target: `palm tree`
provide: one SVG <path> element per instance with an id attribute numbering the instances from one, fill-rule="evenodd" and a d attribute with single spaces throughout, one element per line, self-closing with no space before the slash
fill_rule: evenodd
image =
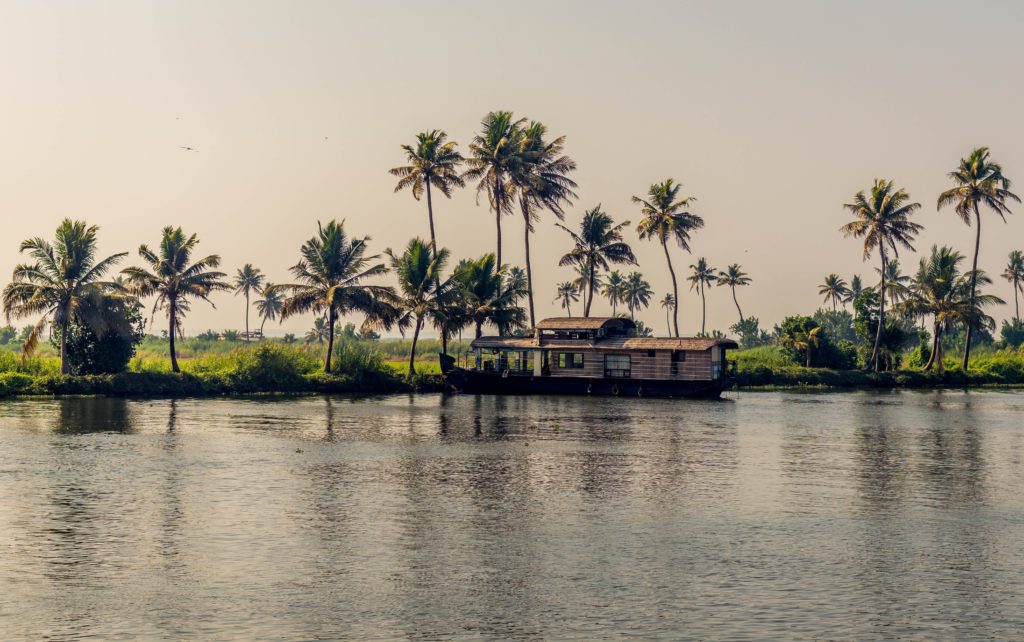
<path id="1" fill-rule="evenodd" d="M 525 295 L 525 280 L 505 266 L 500 270 L 496 269 L 496 262 L 494 254 L 487 254 L 476 260 L 462 260 L 455 269 L 453 278 L 460 288 L 466 318 L 474 325 L 476 338 L 481 338 L 483 325 L 488 322 L 495 326 L 500 334 L 524 327 L 526 323 L 526 313 L 518 304 L 519 299 Z"/>
<path id="2" fill-rule="evenodd" d="M 740 264 L 731 264 L 726 271 L 719 272 L 716 283 L 720 286 L 726 286 L 730 287 L 733 299 L 739 315 L 741 324 L 744 322 L 744 317 L 736 295 L 736 287 L 742 287 L 750 284 L 752 280 L 741 268 Z"/>
<path id="3" fill-rule="evenodd" d="M 1024 253 L 1018 250 L 1014 250 L 1009 254 L 1009 258 L 1006 270 L 1002 273 L 1002 277 L 1012 284 L 1014 294 L 1015 308 L 1015 321 L 1020 322 L 1019 299 L 1018 294 L 1024 291 Z"/>
<path id="4" fill-rule="evenodd" d="M 415 366 L 416 348 L 420 332 L 431 313 L 437 309 L 440 300 L 452 287 L 451 281 L 440 284 L 440 277 L 449 256 L 448 250 L 443 248 L 434 252 L 422 239 L 412 238 L 403 253 L 399 255 L 389 249 L 385 251 L 398 281 L 398 298 L 395 304 L 401 315 L 397 318 L 398 327 L 403 329 L 411 323 L 414 327 L 410 352 L 408 377 L 415 377 Z"/>
<path id="5" fill-rule="evenodd" d="M 624 298 L 625 280 L 622 275 L 618 270 L 613 270 L 608 275 L 601 290 L 601 295 L 608 299 L 612 309 L 612 315 L 616 317 L 617 311 L 617 306 L 620 302 L 624 302 Z"/>
<path id="6" fill-rule="evenodd" d="M 481 130 L 469 145 L 470 154 L 466 161 L 467 169 L 462 176 L 477 181 L 477 199 L 482 192 L 486 194 L 491 211 L 495 213 L 497 237 L 495 265 L 502 265 L 502 247 L 501 224 L 502 216 L 511 212 L 515 189 L 511 177 L 522 173 L 521 166 L 524 161 L 522 152 L 523 146 L 525 119 L 514 119 L 512 112 L 497 111 L 488 113 L 481 122 Z"/>
<path id="7" fill-rule="evenodd" d="M 903 274 L 897 258 L 888 262 L 885 278 L 885 288 L 889 298 L 890 305 L 894 307 L 908 295 L 911 278 Z M 879 274 L 880 280 L 882 279 L 880 269 L 875 267 L 875 272 Z"/>
<path id="8" fill-rule="evenodd" d="M 824 303 L 832 302 L 834 312 L 837 308 L 837 303 L 845 303 L 846 298 L 849 294 L 849 289 L 845 281 L 838 275 L 833 273 L 826 276 L 823 283 L 819 286 L 819 290 L 818 294 L 824 296 Z"/>
<path id="9" fill-rule="evenodd" d="M 712 287 L 716 281 L 715 268 L 710 267 L 705 258 L 700 257 L 696 264 L 690 265 L 691 271 L 691 275 L 686 278 L 691 284 L 691 290 L 695 289 L 699 292 L 702 302 L 702 313 L 701 336 L 705 336 L 706 312 L 706 288 Z"/>
<path id="10" fill-rule="evenodd" d="M 657 239 L 662 245 L 673 283 L 673 323 L 676 337 L 679 336 L 678 310 L 679 298 L 677 280 L 667 245 L 670 238 L 674 239 L 681 249 L 690 252 L 691 233 L 703 227 L 704 223 L 702 218 L 685 210 L 695 199 L 691 197 L 679 198 L 679 192 L 681 185 L 668 178 L 665 182 L 650 185 L 647 199 L 633 196 L 632 201 L 642 206 L 643 218 L 638 225 L 637 230 L 642 239 Z"/>
<path id="11" fill-rule="evenodd" d="M 863 284 L 859 275 L 853 275 L 849 284 L 849 291 L 843 302 L 845 307 L 845 303 L 854 303 L 856 300 L 864 290 Z"/>
<path id="12" fill-rule="evenodd" d="M 966 159 L 961 159 L 959 167 L 948 175 L 955 185 L 938 196 L 937 209 L 950 205 L 965 224 L 970 226 L 972 214 L 976 224 L 975 248 L 971 272 L 973 280 L 978 274 L 978 260 L 980 249 L 981 228 L 980 205 L 985 205 L 997 213 L 1006 222 L 1006 214 L 1012 213 L 1006 202 L 1011 201 L 1020 202 L 1020 198 L 1010 190 L 1010 180 L 1003 175 L 1001 165 L 989 161 L 989 150 L 986 146 L 975 149 Z M 969 361 L 971 340 L 975 324 L 968 324 L 962 368 L 967 371 Z M 976 283 L 972 281 L 971 298 L 975 297 Z"/>
<path id="13" fill-rule="evenodd" d="M 247 263 L 240 269 L 237 272 L 233 282 L 234 291 L 236 295 L 243 294 L 246 302 L 245 327 L 246 341 L 250 340 L 249 333 L 249 321 L 250 293 L 254 291 L 258 294 L 262 293 L 262 289 L 265 282 L 265 277 L 259 268 L 253 268 L 252 264 Z"/>
<path id="14" fill-rule="evenodd" d="M 521 157 L 510 177 L 518 193 L 520 208 L 524 221 L 524 244 L 529 316 L 531 327 L 536 325 L 532 284 L 532 268 L 530 252 L 530 236 L 542 210 L 546 209 L 554 214 L 558 220 L 564 220 L 564 207 L 577 197 L 573 190 L 577 185 L 568 175 L 577 168 L 574 160 L 563 153 L 565 137 L 559 137 L 549 142 L 544 139 L 547 130 L 543 124 L 533 121 L 523 130 Z"/>
<path id="15" fill-rule="evenodd" d="M 854 197 L 853 203 L 843 205 L 856 218 L 840 228 L 846 237 L 863 238 L 863 257 L 866 261 L 877 247 L 879 252 L 882 274 L 886 273 L 888 261 L 886 250 L 891 247 L 895 258 L 898 258 L 898 248 L 903 247 L 913 251 L 912 240 L 924 227 L 910 221 L 909 217 L 920 208 L 920 204 L 909 202 L 910 198 L 905 190 L 895 188 L 892 181 L 876 179 L 869 195 L 860 190 Z M 882 330 L 885 322 L 885 279 L 880 286 L 878 325 L 871 360 L 876 372 L 881 369 L 880 346 Z"/>
<path id="16" fill-rule="evenodd" d="M 437 246 L 432 206 L 432 187 L 436 187 L 443 195 L 450 199 L 453 189 L 462 187 L 466 184 L 457 171 L 464 160 L 456 149 L 457 143 L 448 141 L 446 132 L 442 130 L 432 130 L 417 135 L 415 144 L 400 146 L 406 155 L 407 165 L 392 168 L 389 173 L 400 178 L 394 190 L 398 192 L 406 188 L 410 188 L 414 199 L 419 201 L 424 193 L 426 194 L 429 227 L 432 253 L 437 251 Z"/>
<path id="17" fill-rule="evenodd" d="M 579 302 L 579 289 L 576 284 L 570 281 L 558 284 L 557 289 L 557 294 L 553 302 L 560 302 L 560 307 L 566 310 L 569 317 L 572 318 L 571 309 L 571 303 Z"/>
<path id="18" fill-rule="evenodd" d="M 258 313 L 262 319 L 260 327 L 260 334 L 262 335 L 266 321 L 270 320 L 273 321 L 277 319 L 281 312 L 283 307 L 283 299 L 279 291 L 275 290 L 273 285 L 268 283 L 264 288 L 261 299 L 258 299 L 255 303 Z"/>
<path id="19" fill-rule="evenodd" d="M 781 341 L 784 345 L 788 345 L 799 351 L 801 350 L 805 351 L 806 357 L 806 367 L 812 367 L 812 360 L 813 350 L 819 346 L 820 340 L 821 327 L 816 326 L 810 329 L 797 331 L 791 336 L 784 337 Z"/>
<path id="20" fill-rule="evenodd" d="M 367 279 L 385 274 L 389 271 L 383 263 L 373 263 L 380 255 L 367 256 L 369 237 L 349 238 L 344 229 L 344 223 L 331 220 L 325 225 L 318 224 L 318 234 L 307 241 L 300 248 L 301 260 L 290 269 L 297 282 L 292 284 L 275 285 L 275 289 L 288 293 L 281 310 L 282 321 L 293 315 L 311 311 L 318 315 L 325 315 L 328 328 L 327 350 L 324 361 L 324 372 L 330 374 L 336 319 L 351 312 L 360 312 L 367 316 L 362 329 L 367 330 L 377 327 L 391 328 L 397 312 L 392 305 L 395 298 L 394 290 L 390 287 L 364 284 Z"/>
<path id="21" fill-rule="evenodd" d="M 213 304 L 208 297 L 215 291 L 230 289 L 223 272 L 216 271 L 220 264 L 220 256 L 210 255 L 192 262 L 192 254 L 199 242 L 197 235 L 186 236 L 180 227 L 163 227 L 159 250 L 154 251 L 144 244 L 139 246 L 138 253 L 148 267 L 130 267 L 123 270 L 131 291 L 141 298 L 156 295 L 153 312 L 162 309 L 166 310 L 169 325 L 168 334 L 170 359 L 173 373 L 180 372 L 176 356 L 175 335 L 183 336 L 183 320 L 190 308 L 190 298 L 198 298 Z"/>
<path id="22" fill-rule="evenodd" d="M 643 277 L 641 273 L 633 271 L 626 278 L 623 290 L 623 300 L 630 312 L 630 318 L 635 320 L 635 311 L 649 307 L 653 291 L 650 285 Z"/>
<path id="23" fill-rule="evenodd" d="M 305 335 L 304 339 L 306 343 L 315 343 L 322 345 L 327 339 L 330 333 L 330 329 L 327 324 L 326 320 L 322 317 L 317 316 L 314 320 L 314 325 Z"/>
<path id="24" fill-rule="evenodd" d="M 661 299 L 660 304 L 666 311 L 666 318 L 667 332 L 671 337 L 672 331 L 669 315 L 670 311 L 674 311 L 676 308 L 676 303 L 674 295 L 672 293 L 668 293 Z"/>
<path id="25" fill-rule="evenodd" d="M 610 264 L 636 264 L 636 258 L 630 246 L 623 241 L 622 230 L 630 225 L 629 220 L 615 225 L 613 219 L 598 206 L 585 212 L 578 234 L 560 223 L 555 224 L 571 235 L 574 245 L 573 249 L 560 259 L 559 266 L 574 265 L 578 268 L 587 270 L 586 287 L 584 294 L 584 316 L 589 317 L 599 270 L 608 270 Z"/>
<path id="26" fill-rule="evenodd" d="M 89 324 L 100 336 L 106 331 L 102 305 L 103 296 L 119 289 L 115 284 L 100 279 L 128 253 L 119 253 L 96 262 L 98 226 L 89 226 L 83 221 L 64 220 L 57 226 L 54 244 L 38 237 L 22 241 L 19 252 L 27 252 L 36 262 L 29 264 L 19 264 L 14 268 L 12 280 L 3 290 L 3 309 L 8 320 L 38 314 L 42 316 L 29 333 L 23 345 L 23 351 L 27 355 L 33 351 L 47 322 L 51 322 L 60 328 L 61 374 L 69 374 L 70 368 L 67 352 L 68 329 L 73 320 Z"/>
<path id="27" fill-rule="evenodd" d="M 577 264 L 573 266 L 576 273 L 576 277 L 572 282 L 580 293 L 583 295 L 583 299 L 584 307 L 586 304 L 586 294 L 590 289 L 592 282 L 594 291 L 600 291 L 603 287 L 605 278 L 597 271 L 591 271 L 589 266 L 585 264 Z"/>

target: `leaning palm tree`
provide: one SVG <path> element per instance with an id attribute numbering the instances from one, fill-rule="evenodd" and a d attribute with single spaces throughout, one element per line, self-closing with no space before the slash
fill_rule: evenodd
<path id="1" fill-rule="evenodd" d="M 635 311 L 648 308 L 653 291 L 650 285 L 643 277 L 641 273 L 633 271 L 626 278 L 623 290 L 623 301 L 626 305 L 630 313 L 630 318 L 635 320 Z"/>
<path id="2" fill-rule="evenodd" d="M 453 278 L 461 292 L 461 300 L 465 308 L 465 318 L 474 326 L 476 338 L 481 338 L 484 324 L 489 323 L 496 327 L 500 335 L 526 326 L 526 313 L 518 303 L 525 294 L 525 279 L 521 278 L 506 266 L 498 270 L 494 254 L 486 254 L 482 257 L 475 260 L 463 259 L 455 268 Z"/>
<path id="3" fill-rule="evenodd" d="M 268 284 L 263 288 L 262 297 L 255 302 L 258 313 L 262 319 L 260 327 L 260 333 L 262 336 L 265 324 L 268 320 L 273 321 L 277 319 L 280 314 L 283 307 L 283 299 L 280 293 L 274 289 L 273 284 Z"/>
<path id="4" fill-rule="evenodd" d="M 836 310 L 838 303 L 845 303 L 846 298 L 849 294 L 849 289 L 845 281 L 838 275 L 833 273 L 826 276 L 823 282 L 819 287 L 818 294 L 824 297 L 824 303 L 832 302 L 834 312 Z"/>
<path id="5" fill-rule="evenodd" d="M 572 318 L 571 309 L 571 304 L 579 301 L 579 289 L 577 285 L 571 281 L 558 284 L 557 289 L 557 294 L 553 302 L 558 302 L 562 308 L 566 310 L 569 317 Z"/>
<path id="6" fill-rule="evenodd" d="M 703 218 L 684 210 L 696 199 L 692 197 L 679 198 L 681 186 L 670 179 L 663 182 L 651 185 L 646 198 L 632 196 L 632 201 L 641 205 L 643 217 L 637 228 L 641 239 L 656 239 L 662 246 L 672 279 L 674 304 L 673 311 L 673 321 L 675 336 L 679 336 L 678 308 L 679 300 L 678 285 L 668 248 L 668 241 L 673 238 L 684 251 L 690 252 L 690 242 L 692 233 L 704 226 Z"/>
<path id="7" fill-rule="evenodd" d="M 1024 253 L 1018 250 L 1014 250 L 1009 254 L 1009 258 L 1007 266 L 1001 276 L 1011 283 L 1013 289 L 1015 306 L 1015 321 L 1020 322 L 1019 299 L 1018 293 L 1024 292 Z"/>
<path id="8" fill-rule="evenodd" d="M 617 305 L 624 302 L 625 279 L 618 270 L 613 270 L 608 274 L 601 291 L 601 295 L 608 299 L 612 309 L 612 316 L 617 316 Z"/>
<path id="9" fill-rule="evenodd" d="M 989 151 L 987 147 L 976 148 L 966 159 L 961 159 L 959 167 L 948 175 L 955 185 L 938 196 L 937 208 L 941 210 L 945 206 L 952 205 L 956 213 L 966 225 L 970 226 L 972 215 L 975 221 L 976 231 L 975 248 L 971 270 L 972 278 L 978 275 L 978 260 L 980 249 L 981 227 L 980 206 L 985 205 L 997 213 L 1006 222 L 1006 214 L 1012 213 L 1007 204 L 1010 201 L 1020 202 L 1020 198 L 1010 190 L 1010 180 L 1003 175 L 1001 166 L 989 160 Z M 968 368 L 972 335 L 976 324 L 968 324 L 962 366 L 964 370 Z M 972 287 L 972 300 L 976 289 L 976 282 Z"/>
<path id="10" fill-rule="evenodd" d="M 672 329 L 670 321 L 670 312 L 676 310 L 676 303 L 675 296 L 671 293 L 667 293 L 661 300 L 659 303 L 666 311 L 666 321 L 667 331 L 670 336 L 672 333 Z"/>
<path id="11" fill-rule="evenodd" d="M 232 284 L 236 295 L 240 294 L 244 295 L 246 304 L 245 323 L 245 337 L 247 342 L 250 338 L 249 333 L 249 320 L 250 298 L 251 292 L 261 293 L 265 282 L 265 276 L 260 269 L 254 267 L 248 263 L 238 270 Z"/>
<path id="12" fill-rule="evenodd" d="M 845 237 L 863 238 L 863 257 L 866 261 L 877 247 L 879 253 L 882 274 L 886 273 L 888 261 L 887 248 L 891 248 L 894 258 L 898 258 L 898 248 L 902 247 L 913 251 L 912 241 L 924 227 L 912 222 L 909 217 L 922 206 L 918 203 L 913 203 L 905 189 L 895 188 L 892 181 L 876 179 L 868 195 L 862 190 L 855 195 L 852 203 L 843 206 L 856 218 L 840 228 Z M 885 322 L 885 278 L 880 283 L 878 324 L 870 363 L 877 373 L 881 367 L 880 348 L 882 329 Z"/>
<path id="13" fill-rule="evenodd" d="M 463 187 L 465 183 L 458 171 L 464 159 L 456 149 L 457 143 L 447 140 L 447 134 L 442 130 L 433 130 L 418 134 L 414 145 L 402 145 L 401 149 L 405 152 L 408 165 L 392 168 L 389 173 L 400 178 L 394 192 L 410 187 L 414 199 L 419 201 L 424 193 L 426 196 L 432 253 L 437 251 L 437 246 L 432 205 L 432 187 L 436 187 L 443 195 L 450 199 L 454 188 Z"/>
<path id="14" fill-rule="evenodd" d="M 560 259 L 559 266 L 573 265 L 578 268 L 587 270 L 586 287 L 584 294 L 584 316 L 589 317 L 599 270 L 608 270 L 610 264 L 636 264 L 636 258 L 630 246 L 623 241 L 622 230 L 630 225 L 629 221 L 618 224 L 598 206 L 585 213 L 578 233 L 559 223 L 555 224 L 571 235 L 575 247 Z"/>
<path id="15" fill-rule="evenodd" d="M 520 173 L 524 158 L 522 153 L 525 119 L 515 119 L 511 111 L 495 111 L 486 115 L 481 123 L 481 131 L 473 139 L 469 146 L 469 155 L 466 159 L 467 170 L 463 173 L 462 178 L 477 181 L 476 191 L 478 200 L 481 194 L 486 194 L 490 208 L 495 215 L 497 236 L 495 265 L 502 266 L 502 243 L 501 226 L 502 216 L 511 213 L 516 189 L 511 177 Z"/>
<path id="16" fill-rule="evenodd" d="M 385 251 L 398 282 L 398 296 L 395 304 L 400 314 L 397 319 L 398 327 L 403 330 L 411 324 L 414 328 L 411 344 L 408 375 L 411 378 L 415 376 L 416 349 L 420 333 L 426 321 L 431 317 L 431 313 L 439 307 L 440 301 L 453 287 L 451 281 L 441 282 L 441 274 L 450 254 L 447 249 L 440 249 L 435 252 L 420 238 L 412 238 L 402 254 L 396 254 L 390 249 Z"/>
<path id="17" fill-rule="evenodd" d="M 155 252 L 144 244 L 139 247 L 138 253 L 148 267 L 130 267 L 123 270 L 129 289 L 140 298 L 155 295 L 154 314 L 161 309 L 166 310 L 169 326 L 168 332 L 169 348 L 172 372 L 181 372 L 176 357 L 175 336 L 183 336 L 183 320 L 190 308 L 190 298 L 202 299 L 213 305 L 208 297 L 214 292 L 231 288 L 224 280 L 227 275 L 216 270 L 220 263 L 219 255 L 211 255 L 192 262 L 192 254 L 199 242 L 197 235 L 186 236 L 180 227 L 163 227 L 159 248 Z"/>
<path id="18" fill-rule="evenodd" d="M 690 265 L 691 273 L 687 278 L 691 285 L 691 290 L 697 290 L 701 296 L 702 304 L 702 313 L 701 336 L 705 336 L 706 314 L 706 289 L 713 286 L 716 281 L 715 268 L 709 266 L 705 258 L 700 257 L 696 264 Z"/>
<path id="19" fill-rule="evenodd" d="M 88 226 L 85 222 L 64 219 L 57 228 L 54 244 L 38 237 L 23 241 L 20 246 L 20 252 L 27 252 L 36 262 L 29 264 L 19 264 L 14 269 L 12 280 L 3 290 L 3 307 L 7 320 L 40 314 L 39 320 L 29 333 L 23 345 L 23 353 L 28 356 L 35 348 L 46 324 L 51 322 L 60 329 L 61 374 L 70 373 L 70 364 L 67 353 L 68 330 L 72 320 L 87 323 L 101 336 L 106 330 L 101 301 L 105 295 L 119 289 L 114 283 L 101 280 L 103 276 L 128 253 L 121 252 L 96 262 L 97 226 Z"/>
<path id="20" fill-rule="evenodd" d="M 392 304 L 395 297 L 393 288 L 385 286 L 371 285 L 363 283 L 367 279 L 385 274 L 389 271 L 383 263 L 373 263 L 380 255 L 367 255 L 369 237 L 349 237 L 344 230 L 344 222 L 332 220 L 325 225 L 318 224 L 318 234 L 307 241 L 300 248 L 301 260 L 290 269 L 297 282 L 292 284 L 275 285 L 275 289 L 287 293 L 281 312 L 281 320 L 297 314 L 308 312 L 326 316 L 327 332 L 327 346 L 323 370 L 330 374 L 336 320 L 345 314 L 359 312 L 365 314 L 364 331 L 379 327 L 390 328 L 397 313 Z"/>
<path id="21" fill-rule="evenodd" d="M 744 322 L 744 317 L 737 298 L 736 291 L 736 287 L 742 287 L 750 284 L 752 280 L 741 268 L 740 264 L 733 264 L 728 267 L 726 271 L 719 272 L 717 279 L 717 285 L 730 287 L 733 299 L 739 315 L 741 324 Z"/>

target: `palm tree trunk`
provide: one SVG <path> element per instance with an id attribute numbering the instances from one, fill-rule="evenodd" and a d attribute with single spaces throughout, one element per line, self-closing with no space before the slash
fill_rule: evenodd
<path id="1" fill-rule="evenodd" d="M 924 367 L 924 371 L 930 371 L 933 367 L 935 363 L 938 350 L 939 340 L 939 323 L 937 319 L 933 325 L 933 337 L 931 354 L 928 361 Z"/>
<path id="2" fill-rule="evenodd" d="M 876 330 L 876 335 L 871 359 L 875 372 L 880 372 L 880 346 L 882 330 L 884 323 L 885 299 L 885 282 L 886 264 L 887 264 L 884 245 L 880 243 L 879 248 L 881 260 L 883 277 L 880 282 L 879 313 L 878 324 Z"/>
<path id="3" fill-rule="evenodd" d="M 249 306 L 250 308 L 249 299 L 249 293 L 247 290 L 245 293 L 245 302 L 246 306 L 245 315 L 245 329 L 246 335 L 245 339 L 247 342 L 250 340 L 249 333 Z"/>
<path id="4" fill-rule="evenodd" d="M 662 244 L 672 280 L 674 300 L 673 305 L 673 320 L 675 335 L 676 339 L 680 336 L 678 319 L 679 307 L 679 298 L 678 287 L 676 277 L 667 246 L 667 240 L 663 239 Z"/>
<path id="5" fill-rule="evenodd" d="M 810 337 L 807 343 L 806 354 L 806 367 L 811 369 L 812 365 L 812 356 L 813 346 Z"/>
<path id="6" fill-rule="evenodd" d="M 706 303 L 704 287 L 702 282 L 700 286 L 700 291 L 702 303 L 702 317 L 701 334 L 702 336 L 706 334 L 705 326 L 706 324 Z"/>
<path id="7" fill-rule="evenodd" d="M 666 325 L 668 337 L 672 335 L 672 327 L 671 329 L 669 310 L 670 310 L 669 306 L 666 306 Z"/>
<path id="8" fill-rule="evenodd" d="M 169 349 L 172 371 L 179 374 L 180 370 L 176 356 L 175 340 L 177 327 L 176 316 L 177 312 L 176 307 L 176 301 L 172 300 L 169 306 Z"/>
<path id="9" fill-rule="evenodd" d="M 434 221 L 432 211 L 432 204 L 431 183 L 430 178 L 428 175 L 425 180 L 428 211 L 428 217 L 431 245 L 432 255 L 435 259 L 437 255 L 437 247 L 435 233 Z"/>
<path id="10" fill-rule="evenodd" d="M 64 317 L 61 323 L 61 333 L 60 352 L 61 362 L 60 367 L 62 376 L 70 373 L 70 364 L 67 357 L 67 338 L 69 326 L 70 315 L 65 312 Z"/>
<path id="11" fill-rule="evenodd" d="M 482 337 L 482 329 L 483 321 L 478 319 L 475 326 L 475 338 L 478 339 Z"/>
<path id="12" fill-rule="evenodd" d="M 500 173 L 495 173 L 495 184 L 494 195 L 495 199 L 496 229 L 497 234 L 496 241 L 496 269 L 500 272 L 502 265 L 502 242 L 501 221 L 502 185 Z"/>
<path id="13" fill-rule="evenodd" d="M 411 380 L 415 375 L 415 368 L 414 368 L 416 353 L 416 346 L 418 341 L 418 337 L 422 326 L 422 318 L 417 317 L 416 323 L 413 337 L 411 347 L 409 365 L 409 371 L 408 375 Z"/>
<path id="14" fill-rule="evenodd" d="M 734 301 L 736 307 L 740 317 L 741 325 L 745 321 L 736 295 L 735 286 L 731 286 L 732 294 Z"/>
<path id="15" fill-rule="evenodd" d="M 262 322 L 261 321 L 260 332 L 261 336 L 263 335 L 265 323 L 266 323 L 267 317 L 264 316 Z"/>
<path id="16" fill-rule="evenodd" d="M 524 224 L 525 228 L 524 235 L 525 263 L 527 282 L 528 305 L 529 311 L 531 328 L 536 327 L 534 307 L 534 300 L 532 288 L 532 271 L 530 255 L 530 236 L 531 232 L 529 218 L 525 205 L 523 205 Z"/>
<path id="17" fill-rule="evenodd" d="M 595 269 L 593 261 L 591 261 L 588 267 L 589 276 L 588 277 L 588 288 L 589 296 L 585 297 L 586 301 L 584 317 L 589 317 L 594 295 L 594 283 Z"/>
<path id="18" fill-rule="evenodd" d="M 968 368 L 970 355 L 971 343 L 975 321 L 973 314 L 975 307 L 977 274 L 977 270 L 980 247 L 981 227 L 980 213 L 976 201 L 974 207 L 974 211 L 976 219 L 976 238 L 975 249 L 972 266 L 970 306 L 970 312 L 966 335 L 965 350 L 962 365 L 962 369 L 966 372 Z"/>
<path id="19" fill-rule="evenodd" d="M 1020 289 L 1020 284 L 1018 280 L 1014 280 L 1013 285 L 1014 285 L 1015 311 L 1015 319 L 1018 323 L 1020 322 L 1019 301 L 1018 297 Z"/>
<path id="20" fill-rule="evenodd" d="M 572 318 L 571 307 L 571 305 L 568 299 L 566 299 L 565 304 L 566 309 L 569 317 Z"/>
<path id="21" fill-rule="evenodd" d="M 325 358 L 324 371 L 326 373 L 331 373 L 331 362 L 333 349 L 334 337 L 335 312 L 332 307 L 330 307 L 328 313 L 328 341 L 327 350 Z"/>

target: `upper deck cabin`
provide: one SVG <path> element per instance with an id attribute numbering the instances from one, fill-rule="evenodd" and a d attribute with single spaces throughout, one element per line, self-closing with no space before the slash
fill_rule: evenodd
<path id="1" fill-rule="evenodd" d="M 497 372 L 509 375 L 628 379 L 714 381 L 725 375 L 726 350 L 739 347 L 734 341 L 726 339 L 637 337 L 636 323 L 626 318 L 587 317 L 583 318 L 550 318 L 538 323 L 531 337 L 482 337 L 471 342 L 475 357 L 475 370 Z"/>

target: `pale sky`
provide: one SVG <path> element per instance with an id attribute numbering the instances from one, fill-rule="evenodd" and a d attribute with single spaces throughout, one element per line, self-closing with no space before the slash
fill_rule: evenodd
<path id="1" fill-rule="evenodd" d="M 481 119 L 490 110 L 505 109 L 546 124 L 553 135 L 567 135 L 567 151 L 577 162 L 580 200 L 567 217 L 571 227 L 598 202 L 617 220 L 640 219 L 629 197 L 670 176 L 681 182 L 707 226 L 693 238 L 694 255 L 672 250 L 680 275 L 701 255 L 718 269 L 737 261 L 755 282 L 738 293 L 743 310 L 769 328 L 786 314 L 811 312 L 821 304 L 816 287 L 829 272 L 875 278 L 856 243 L 836 231 L 848 218 L 841 206 L 876 177 L 892 178 L 924 206 L 917 220 L 927 226 L 917 249 L 947 242 L 969 255 L 975 234 L 949 211 L 935 212 L 935 196 L 948 185 L 946 175 L 974 146 L 987 145 L 1024 195 L 1024 4 L 1017 2 L 444 2 L 0 2 L 0 209 L 4 222 L 0 248 L 0 285 L 8 282 L 22 238 L 51 236 L 60 219 L 73 216 L 100 225 L 102 252 L 130 251 L 157 240 L 161 227 L 172 223 L 200 235 L 202 253 L 219 253 L 227 273 L 250 261 L 276 282 L 286 281 L 300 244 L 315 233 L 317 220 L 344 219 L 351 234 L 372 236 L 372 249 L 401 248 L 412 235 L 428 236 L 425 205 L 406 192 L 394 194 L 389 168 L 404 162 L 399 146 L 424 129 L 444 128 L 464 152 Z M 494 218 L 469 188 L 434 204 L 438 239 L 457 259 L 494 250 Z M 538 317 L 557 315 L 555 284 L 570 278 L 571 269 L 556 267 L 569 239 L 547 216 L 532 242 Z M 1006 224 L 986 215 L 980 266 L 998 276 L 1011 249 L 1024 249 L 1024 206 Z M 218 294 L 216 310 L 197 303 L 186 322 L 186 333 L 243 326 L 242 298 Z M 632 230 L 628 236 L 658 299 L 671 288 L 660 246 L 639 241 Z M 725 329 L 738 319 L 727 289 L 709 291 L 707 327 Z M 522 262 L 522 219 L 508 216 L 503 224 L 506 260 Z M 683 284 L 682 332 L 699 331 L 700 299 Z M 663 310 L 655 305 L 640 315 L 659 334 L 666 332 Z M 313 321 L 307 315 L 268 332 L 305 331 Z M 993 292 L 1012 302 L 1010 285 L 998 278 Z M 912 272 L 917 258 L 905 256 L 904 272 Z M 606 302 L 597 301 L 594 313 L 610 312 Z"/>

